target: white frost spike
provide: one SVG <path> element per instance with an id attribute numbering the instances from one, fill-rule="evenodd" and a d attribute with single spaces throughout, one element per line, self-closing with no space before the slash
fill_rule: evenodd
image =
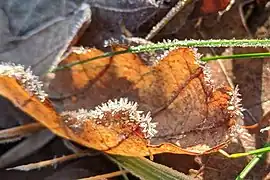
<path id="1" fill-rule="evenodd" d="M 73 119 L 77 119 L 76 123 L 71 126 L 76 127 L 74 126 L 79 127 L 84 123 L 90 120 L 93 120 L 98 124 L 102 123 L 102 121 L 107 121 L 106 119 L 102 119 L 105 117 L 105 114 L 109 113 L 113 116 L 120 112 L 128 115 L 129 116 L 128 121 L 139 125 L 142 129 L 142 131 L 147 139 L 149 139 L 153 137 L 157 132 L 156 128 L 157 124 L 158 123 L 152 123 L 151 120 L 152 120 L 150 112 L 149 111 L 146 115 L 142 115 L 143 111 L 139 111 L 138 109 L 138 105 L 136 102 L 130 101 L 126 98 L 121 98 L 118 100 L 116 99 L 107 101 L 107 102 L 95 107 L 95 109 L 94 110 L 90 110 L 80 109 L 77 111 L 67 111 L 62 113 L 61 116 L 64 117 L 67 122 Z"/>
<path id="2" fill-rule="evenodd" d="M 148 112 L 146 116 L 144 115 L 142 115 L 140 124 L 138 125 L 143 129 L 142 132 L 146 134 L 146 138 L 150 138 L 149 139 L 153 137 L 157 134 L 157 130 L 155 129 L 158 123 L 155 123 L 151 122 L 152 118 L 150 112 Z"/>
<path id="3" fill-rule="evenodd" d="M 150 50 L 146 52 L 139 52 L 137 53 L 140 58 L 148 65 L 154 65 L 158 64 L 159 61 L 165 58 L 169 54 L 171 50 L 175 49 L 176 48 L 171 48 L 168 50 L 164 49 L 163 51 L 162 49 L 153 51 L 154 50 Z M 136 37 L 123 37 L 125 41 L 127 41 L 128 44 L 132 45 L 132 47 L 134 47 L 133 45 L 137 46 L 138 45 L 154 45 L 154 43 L 148 40 L 142 38 Z"/>
<path id="4" fill-rule="evenodd" d="M 241 103 L 242 99 L 240 98 L 241 96 L 241 95 L 239 92 L 238 84 L 231 93 L 230 91 L 229 94 L 231 97 L 231 98 L 229 102 L 229 107 L 228 105 L 227 110 L 234 112 L 235 114 L 236 115 L 242 118 L 243 118 L 243 114 L 242 112 L 246 110 L 243 108 Z"/>
<path id="5" fill-rule="evenodd" d="M 266 131 L 269 131 L 270 130 L 270 126 L 260 129 L 261 134 L 262 133 Z"/>
<path id="6" fill-rule="evenodd" d="M 104 47 L 108 47 L 112 46 L 116 44 L 120 44 L 121 42 L 118 40 L 114 38 L 109 38 L 111 39 L 105 40 L 103 45 Z"/>
<path id="7" fill-rule="evenodd" d="M 201 60 L 202 54 L 201 54 L 197 52 L 197 48 L 193 48 L 193 50 L 195 58 L 195 63 L 196 63 L 203 69 L 204 79 L 207 85 L 210 85 L 208 86 L 212 87 L 214 83 L 213 82 L 211 71 L 210 67 L 207 64 L 207 63 Z"/>
<path id="8" fill-rule="evenodd" d="M 23 65 L 17 65 L 9 63 L 4 63 L 0 64 L 0 75 L 5 76 L 16 78 L 26 90 L 29 94 L 37 96 L 40 100 L 42 103 L 48 95 L 45 92 L 42 88 L 43 87 L 43 83 L 40 81 L 39 80 L 38 76 L 33 75 L 33 74 L 29 67 L 28 69 L 27 67 L 26 71 Z"/>

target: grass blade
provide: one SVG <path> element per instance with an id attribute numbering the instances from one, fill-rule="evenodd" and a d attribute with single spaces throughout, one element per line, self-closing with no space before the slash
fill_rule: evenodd
<path id="1" fill-rule="evenodd" d="M 155 43 L 130 47 L 126 50 L 114 52 L 107 52 L 102 55 L 82 61 L 75 62 L 58 67 L 49 71 L 48 73 L 53 72 L 54 72 L 68 68 L 69 68 L 76 65 L 86 63 L 90 61 L 96 60 L 101 58 L 108 57 L 120 54 L 129 53 L 135 53 L 151 51 L 162 50 L 166 50 L 171 48 L 182 47 L 270 47 L 270 39 L 265 39 L 261 40 L 257 39 L 240 39 L 238 40 L 234 39 L 230 40 L 224 39 L 211 39 L 209 40 L 178 40 L 168 41 L 161 43 Z M 231 59 L 230 55 L 225 58 L 220 58 L 220 57 L 217 59 L 226 59 L 230 57 Z M 204 58 L 205 61 L 208 58 Z"/>
<path id="2" fill-rule="evenodd" d="M 200 59 L 203 61 L 208 61 L 222 59 L 236 59 L 251 58 L 261 58 L 270 57 L 270 53 L 268 52 L 266 53 L 255 53 L 241 54 L 237 54 L 225 56 L 219 56 L 203 57 Z"/>
<path id="3" fill-rule="evenodd" d="M 248 164 L 236 178 L 236 180 L 243 180 L 250 171 L 260 160 L 264 158 L 265 154 L 265 152 L 269 152 L 270 151 L 268 148 L 268 151 L 266 151 L 260 154 L 257 154 Z M 264 148 L 270 147 L 270 143 L 267 143 L 263 146 L 265 147 L 260 149 L 266 149 Z"/>
<path id="4" fill-rule="evenodd" d="M 193 179 L 193 178 L 186 175 L 163 165 L 159 164 L 158 164 L 143 157 L 131 157 L 114 155 L 112 156 L 107 155 L 108 158 L 120 166 L 127 170 L 134 175 L 142 179 L 153 180 L 159 179 L 166 180 L 189 180 Z"/>

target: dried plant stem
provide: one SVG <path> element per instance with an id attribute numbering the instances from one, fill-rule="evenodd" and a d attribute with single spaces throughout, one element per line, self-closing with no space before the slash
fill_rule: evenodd
<path id="1" fill-rule="evenodd" d="M 31 123 L 29 124 L 23 125 L 16 127 L 3 130 L 0 131 L 0 143 L 4 143 L 13 142 L 17 140 L 19 140 L 24 137 L 29 135 L 30 134 L 41 130 L 44 129 L 44 125 L 43 127 L 40 123 Z"/>
<path id="2" fill-rule="evenodd" d="M 129 180 L 128 176 L 126 175 L 128 174 L 122 174 L 122 178 L 125 180 Z M 118 167 L 121 172 L 122 170 L 123 172 L 124 168 L 122 168 L 119 164 Z"/>
<path id="3" fill-rule="evenodd" d="M 99 180 L 104 179 L 111 178 L 122 175 L 128 173 L 128 171 L 126 170 L 122 170 L 118 171 L 110 173 L 99 175 L 87 178 L 78 179 L 81 180 Z"/>
<path id="4" fill-rule="evenodd" d="M 30 136 L 28 137 L 23 141 L 19 143 L 0 156 L 0 168 L 2 168 L 6 167 L 11 164 L 28 156 L 32 154 L 43 147 L 52 140 L 55 136 L 55 135 L 50 132 L 50 131 L 46 129 L 36 133 L 34 136 Z"/>
<path id="5" fill-rule="evenodd" d="M 163 29 L 163 27 L 167 25 L 169 21 L 171 21 L 172 18 L 176 16 L 175 15 L 183 9 L 188 3 L 192 2 L 192 0 L 179 0 L 175 6 L 167 13 L 165 17 L 163 17 L 163 19 L 155 25 L 145 38 L 146 40 L 150 40 L 151 39 Z"/>
<path id="6" fill-rule="evenodd" d="M 80 152 L 82 153 L 78 153 L 65 156 L 48 160 L 43 161 L 35 163 L 33 163 L 25 165 L 18 166 L 10 168 L 7 168 L 7 170 L 13 170 L 28 171 L 41 168 L 48 166 L 52 166 L 57 164 L 71 160 L 81 158 L 79 157 L 89 156 L 89 152 Z"/>

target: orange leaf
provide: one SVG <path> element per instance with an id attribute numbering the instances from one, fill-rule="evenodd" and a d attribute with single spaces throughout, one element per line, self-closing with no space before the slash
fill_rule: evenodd
<path id="1" fill-rule="evenodd" d="M 22 110 L 47 127 L 56 134 L 85 146 L 113 154 L 132 156 L 143 156 L 166 152 L 193 155 L 214 152 L 224 146 L 228 141 L 232 132 L 235 128 L 233 122 L 236 105 L 234 107 L 235 94 L 227 94 L 232 91 L 226 87 L 218 89 L 214 91 L 209 82 L 204 80 L 206 72 L 204 67 L 196 62 L 196 53 L 193 49 L 181 48 L 173 51 L 156 66 L 146 66 L 136 54 L 124 54 L 85 63 L 57 73 L 50 87 L 54 92 L 64 93 L 65 98 L 61 99 L 65 112 L 58 114 L 53 108 L 49 101 L 39 97 L 39 91 L 32 92 L 32 87 L 28 87 L 29 83 L 25 83 L 25 79 L 17 75 L 0 76 L 0 94 L 7 98 Z M 94 49 L 75 51 L 60 64 L 64 64 L 97 56 L 104 52 Z M 124 48 L 118 47 L 114 50 L 121 50 Z M 148 112 L 152 113 L 152 119 Z M 27 82 L 33 80 L 28 78 Z M 33 87 L 38 87 L 30 83 Z"/>
<path id="2" fill-rule="evenodd" d="M 210 82 L 204 80 L 204 68 L 196 62 L 196 53 L 191 49 L 185 48 L 181 48 L 173 51 L 156 66 L 146 66 L 136 54 L 125 54 L 86 63 L 58 73 L 51 86 L 51 90 L 61 93 L 64 92 L 69 95 L 74 94 L 74 90 L 77 90 L 76 102 L 72 102 L 70 98 L 64 98 L 62 102 L 65 110 L 74 110 L 80 108 L 93 109 L 94 107 L 111 99 L 116 99 L 127 97 L 139 104 L 139 110 L 152 113 L 154 122 L 157 122 L 157 135 L 150 140 L 150 145 L 157 145 L 159 148 L 150 149 L 148 142 L 144 145 L 153 153 L 167 152 L 178 153 L 204 153 L 213 150 L 227 142 L 228 137 L 230 133 L 230 127 L 233 120 L 231 111 L 227 109 L 231 96 L 227 93 L 231 91 L 230 87 L 225 87 L 218 89 L 213 92 Z M 88 49 L 80 51 L 75 51 L 65 60 L 61 63 L 62 65 L 77 60 L 83 60 L 97 56 L 104 53 L 96 49 Z M 120 149 L 126 149 L 125 145 L 118 149 L 112 148 L 109 152 L 118 153 Z M 120 147 L 122 143 L 127 142 L 127 138 L 117 146 Z M 124 50 L 120 46 L 114 50 Z M 118 133 L 122 132 L 121 128 Z"/>

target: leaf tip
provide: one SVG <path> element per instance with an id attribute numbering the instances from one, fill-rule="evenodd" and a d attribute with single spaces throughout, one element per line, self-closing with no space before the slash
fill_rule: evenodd
<path id="1" fill-rule="evenodd" d="M 48 96 L 46 92 L 43 89 L 43 84 L 39 79 L 39 77 L 34 75 L 29 67 L 26 70 L 24 66 L 19 64 L 17 65 L 16 65 L 13 63 L 1 63 L 0 66 L 0 75 L 5 76 L 12 77 L 16 79 L 26 90 L 30 95 L 35 95 L 41 102 L 45 101 L 46 97 Z"/>

